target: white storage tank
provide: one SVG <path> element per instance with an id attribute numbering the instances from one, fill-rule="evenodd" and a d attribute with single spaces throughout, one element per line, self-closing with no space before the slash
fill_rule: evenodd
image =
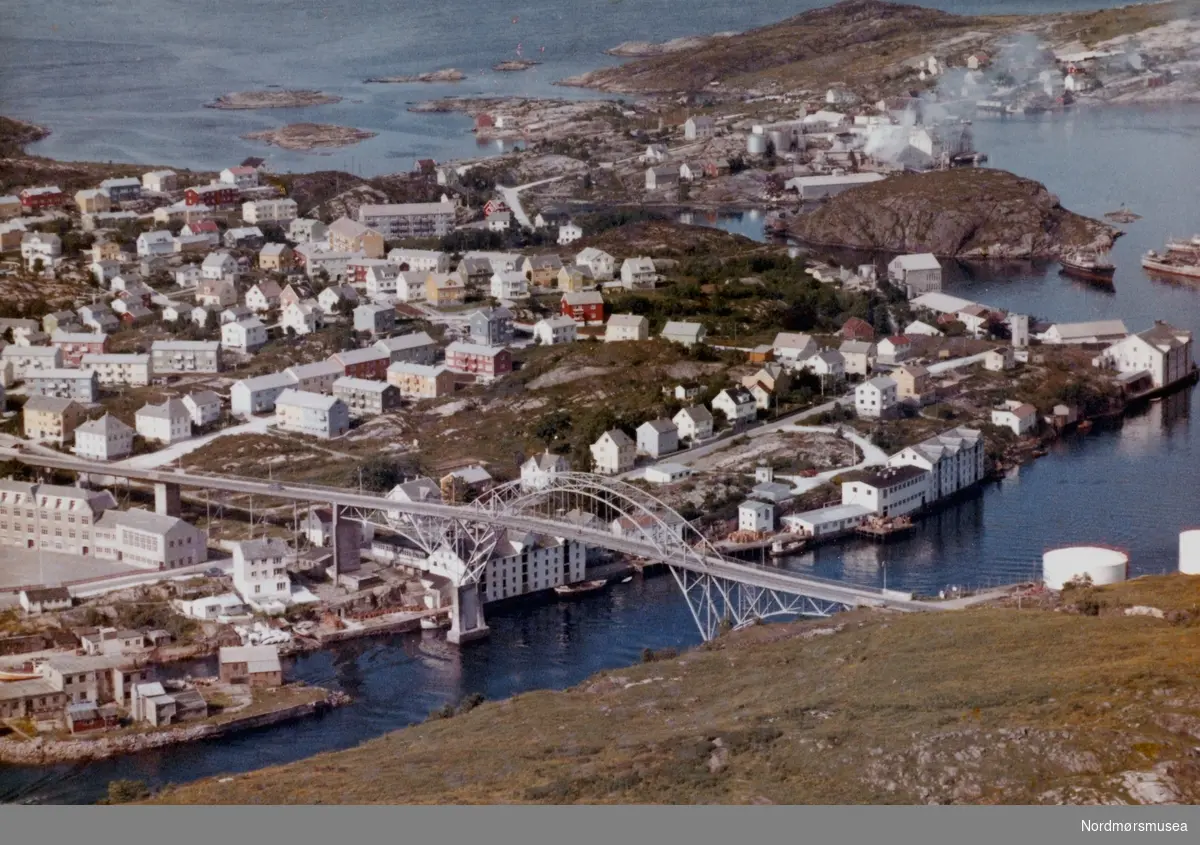
<path id="1" fill-rule="evenodd" d="M 1129 558 L 1125 552 L 1114 548 L 1088 545 L 1063 547 L 1049 550 L 1043 554 L 1043 580 L 1047 589 L 1060 590 L 1069 581 L 1087 575 L 1093 584 L 1097 586 L 1121 582 L 1127 579 Z"/>
<path id="2" fill-rule="evenodd" d="M 751 155 L 760 156 L 766 153 L 767 139 L 766 135 L 752 134 L 747 137 L 747 152 Z"/>
<path id="3" fill-rule="evenodd" d="M 1200 575 L 1200 529 L 1187 529 L 1180 533 L 1179 542 L 1179 571 L 1184 574 L 1195 575 Z"/>

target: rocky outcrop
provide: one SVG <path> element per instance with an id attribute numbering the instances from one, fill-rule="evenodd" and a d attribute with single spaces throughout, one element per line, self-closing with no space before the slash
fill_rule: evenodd
<path id="1" fill-rule="evenodd" d="M 291 150 L 307 151 L 319 148 L 333 148 L 349 146 L 370 138 L 375 137 L 377 133 L 350 127 L 328 124 L 300 123 L 287 125 L 277 129 L 259 131 L 242 135 L 242 139 L 259 141 Z"/>
<path id="2" fill-rule="evenodd" d="M 457 82 L 467 79 L 466 74 L 455 68 L 450 68 L 430 72 L 426 72 L 414 75 L 386 76 L 366 78 L 365 83 L 418 83 Z"/>
<path id="3" fill-rule="evenodd" d="M 227 94 L 204 106 L 208 108 L 235 110 L 280 108 L 293 108 L 337 103 L 341 101 L 341 97 L 314 90 L 281 90 L 239 91 Z"/>
<path id="4" fill-rule="evenodd" d="M 1120 232 L 1102 222 L 1076 214 L 1062 207 L 1057 197 L 1039 183 L 1003 171 L 978 168 L 963 168 L 919 174 L 903 174 L 847 191 L 831 199 L 813 212 L 793 217 L 787 230 L 799 240 L 815 245 L 906 253 L 930 252 L 941 257 L 981 260 L 1053 258 L 1083 247 L 1108 249 Z"/>

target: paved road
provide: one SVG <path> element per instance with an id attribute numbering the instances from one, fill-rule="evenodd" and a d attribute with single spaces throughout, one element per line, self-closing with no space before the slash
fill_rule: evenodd
<path id="1" fill-rule="evenodd" d="M 520 225 L 527 228 L 533 228 L 532 222 L 520 203 L 519 193 L 530 188 L 558 181 L 567 177 L 567 175 L 561 175 L 513 187 L 497 186 L 497 189 L 512 212 L 513 216 Z"/>
<path id="2" fill-rule="evenodd" d="M 982 362 L 988 353 L 984 352 L 962 358 L 939 362 L 927 366 L 927 370 L 932 374 L 940 374 L 951 370 L 969 366 L 975 363 Z"/>

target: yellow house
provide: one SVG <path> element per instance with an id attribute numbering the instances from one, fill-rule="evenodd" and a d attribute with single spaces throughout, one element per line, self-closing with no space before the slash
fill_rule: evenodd
<path id="1" fill-rule="evenodd" d="M 436 398 L 453 393 L 455 388 L 455 374 L 445 366 L 435 366 L 399 361 L 391 364 L 387 371 L 387 382 L 397 387 L 402 397 L 416 399 Z"/>
<path id="2" fill-rule="evenodd" d="M 0 196 L 0 219 L 4 219 L 21 215 L 22 209 L 19 198 L 14 195 Z"/>
<path id="3" fill-rule="evenodd" d="M 547 287 L 554 285 L 559 272 L 563 269 L 563 264 L 559 256 L 552 254 L 527 256 L 521 268 L 529 281 L 536 286 Z"/>
<path id="4" fill-rule="evenodd" d="M 294 257 L 292 249 L 287 244 L 269 243 L 262 247 L 258 255 L 260 269 L 284 271 L 292 266 Z"/>
<path id="5" fill-rule="evenodd" d="M 23 420 L 24 436 L 28 439 L 56 443 L 62 446 L 73 439 L 74 431 L 83 420 L 84 408 L 71 400 L 62 398 L 38 396 L 32 396 L 26 402 L 23 409 Z"/>
<path id="6" fill-rule="evenodd" d="M 908 364 L 891 371 L 891 377 L 897 382 L 897 398 L 901 400 L 910 399 L 920 402 L 930 391 L 930 376 L 928 371 L 924 366 L 917 364 Z"/>
<path id="7" fill-rule="evenodd" d="M 557 275 L 557 285 L 558 291 L 576 293 L 595 286 L 595 281 L 589 267 L 581 265 L 570 264 L 562 266 Z"/>
<path id="8" fill-rule="evenodd" d="M 121 244 L 111 241 L 98 241 L 93 245 L 92 252 L 94 261 L 112 260 L 119 260 L 121 253 Z"/>
<path id="9" fill-rule="evenodd" d="M 385 241 L 382 234 L 347 217 L 342 217 L 330 225 L 327 230 L 331 250 L 338 252 L 362 252 L 369 258 L 383 258 L 385 254 Z"/>
<path id="10" fill-rule="evenodd" d="M 460 277 L 454 274 L 432 273 L 427 277 L 425 287 L 426 299 L 430 305 L 438 307 L 463 304 L 465 296 L 465 286 Z"/>
<path id="11" fill-rule="evenodd" d="M 74 196 L 75 203 L 81 213 L 103 213 L 111 210 L 111 201 L 107 194 L 97 189 L 79 190 Z"/>

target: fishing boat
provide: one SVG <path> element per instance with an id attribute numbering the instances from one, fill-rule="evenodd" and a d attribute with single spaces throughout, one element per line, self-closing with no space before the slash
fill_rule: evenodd
<path id="1" fill-rule="evenodd" d="M 1169 239 L 1166 244 L 1166 249 L 1168 256 L 1175 255 L 1191 258 L 1195 258 L 1200 256 L 1200 235 L 1193 235 L 1190 239 L 1182 241 Z"/>
<path id="2" fill-rule="evenodd" d="M 1148 271 L 1169 275 L 1200 279 L 1200 252 L 1189 258 L 1185 258 L 1178 254 L 1162 254 L 1150 249 L 1141 260 L 1141 266 Z"/>
<path id="3" fill-rule="evenodd" d="M 1060 261 L 1063 274 L 1086 280 L 1112 284 L 1115 267 L 1107 253 L 1095 250 L 1077 250 L 1066 255 Z"/>
<path id="4" fill-rule="evenodd" d="M 602 579 L 597 580 L 591 580 L 568 585 L 561 585 L 554 587 L 554 591 L 558 596 L 566 598 L 571 598 L 598 591 L 606 586 L 607 581 Z"/>
<path id="5" fill-rule="evenodd" d="M 633 580 L 633 576 L 629 575 L 621 579 L 620 583 L 624 584 L 629 583 Z"/>
<path id="6" fill-rule="evenodd" d="M 781 557 L 795 554 L 801 551 L 807 543 L 806 538 L 798 537 L 777 537 L 773 541 L 769 549 L 769 553 L 771 557 Z"/>

